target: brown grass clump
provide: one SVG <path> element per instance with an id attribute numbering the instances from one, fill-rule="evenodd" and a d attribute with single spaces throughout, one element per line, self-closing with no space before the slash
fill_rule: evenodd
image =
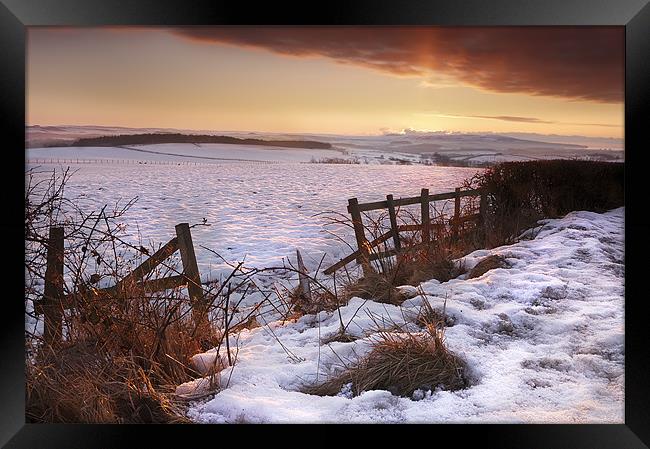
<path id="1" fill-rule="evenodd" d="M 144 368 L 157 384 L 166 384 L 181 383 L 191 379 L 196 374 L 188 364 L 191 356 L 219 345 L 223 338 L 223 333 L 219 323 L 213 323 L 206 320 L 197 320 L 189 300 L 179 289 L 154 293 L 146 292 L 134 286 L 128 286 L 111 296 L 100 299 L 91 297 L 78 299 L 74 308 L 70 310 L 67 321 L 68 341 L 76 343 L 82 348 L 88 348 L 88 344 L 116 357 L 127 355 L 134 358 Z M 206 294 L 206 300 L 211 301 L 210 295 Z"/>
<path id="2" fill-rule="evenodd" d="M 83 314 L 83 308 L 78 309 L 79 314 L 68 318 L 69 339 L 53 347 L 42 343 L 34 352 L 35 358 L 26 362 L 26 417 L 31 422 L 88 423 L 175 423 L 190 422 L 184 417 L 182 403 L 174 401 L 175 386 L 201 376 L 190 365 L 191 356 L 217 344 L 220 337 L 214 328 L 197 329 L 189 317 L 173 319 L 173 313 L 165 308 L 156 311 L 153 298 L 142 298 L 141 308 L 130 309 L 131 316 L 123 315 L 113 308 L 110 320 L 98 318 L 91 321 Z M 131 298 L 133 306 L 138 300 Z M 162 313 L 165 309 L 169 314 Z"/>
<path id="3" fill-rule="evenodd" d="M 344 343 L 348 343 L 356 341 L 359 338 L 351 335 L 343 329 L 339 329 L 338 331 L 328 336 L 321 339 L 320 343 L 324 345 L 336 342 Z"/>
<path id="4" fill-rule="evenodd" d="M 180 314 L 177 306 L 185 299 L 181 297 L 131 296 L 123 292 L 118 296 L 104 302 L 94 301 L 92 309 L 80 303 L 66 318 L 68 338 L 53 346 L 40 341 L 33 349 L 34 358 L 26 360 L 26 417 L 31 422 L 82 423 L 177 423 L 190 422 L 184 416 L 182 404 L 174 395 L 177 385 L 203 376 L 192 367 L 191 356 L 221 344 L 223 334 L 210 323 L 199 327 L 189 314 Z"/>
<path id="5" fill-rule="evenodd" d="M 300 316 L 310 314 L 316 314 L 322 311 L 332 312 L 342 305 L 344 305 L 339 298 L 328 290 L 316 289 L 311 290 L 311 299 L 306 298 L 300 291 L 299 286 L 289 296 L 292 306 L 292 310 Z"/>
<path id="6" fill-rule="evenodd" d="M 75 344 L 59 349 L 57 353 L 49 352 L 39 352 L 39 363 L 27 363 L 26 402 L 26 418 L 28 422 L 85 423 L 189 423 L 188 419 L 184 417 L 182 404 L 174 401 L 173 395 L 168 390 L 153 385 L 149 376 L 135 358 L 126 356 L 116 357 L 86 343 L 85 345 Z"/>
<path id="7" fill-rule="evenodd" d="M 434 328 L 449 327 L 453 326 L 455 322 L 454 318 L 446 314 L 446 300 L 442 310 L 434 309 L 425 297 L 417 314 L 413 318 L 413 322 L 423 328 L 427 328 L 430 326 L 434 326 Z"/>
<path id="8" fill-rule="evenodd" d="M 346 384 L 351 384 L 352 393 L 356 396 L 365 391 L 374 390 L 386 390 L 395 395 L 410 397 L 417 389 L 432 390 L 439 388 L 451 391 L 465 388 L 470 384 L 465 376 L 466 364 L 462 359 L 447 349 L 444 343 L 442 331 L 431 325 L 422 333 L 398 332 L 380 332 L 375 335 L 376 340 L 370 353 L 339 375 L 319 385 L 309 386 L 303 390 L 305 393 L 326 396 L 338 395 Z"/>
<path id="9" fill-rule="evenodd" d="M 349 298 L 354 297 L 358 297 L 384 303 L 397 304 L 401 303 L 403 299 L 399 292 L 395 287 L 403 284 L 400 280 L 406 277 L 397 270 L 391 270 L 390 272 L 384 273 L 373 272 L 344 287 L 344 295 Z"/>
<path id="10" fill-rule="evenodd" d="M 422 282 L 433 279 L 443 282 L 454 279 L 467 271 L 462 265 L 458 266 L 449 258 L 428 257 L 426 253 L 410 254 L 399 255 L 395 263 L 385 267 L 380 271 L 372 273 L 359 279 L 345 287 L 345 296 L 349 298 L 355 296 L 380 302 L 399 305 L 407 298 L 395 288 L 402 285 L 411 285 L 416 286 Z"/>
<path id="11" fill-rule="evenodd" d="M 467 278 L 471 279 L 479 277 L 491 270 L 498 268 L 508 268 L 509 266 L 504 256 L 498 255 L 491 255 L 481 260 L 469 273 Z"/>
<path id="12" fill-rule="evenodd" d="M 446 282 L 459 276 L 466 272 L 465 266 L 456 264 L 449 258 L 444 258 L 434 263 L 414 264 L 411 274 L 406 283 L 410 285 L 417 285 L 428 280 L 435 279 L 441 282 Z"/>

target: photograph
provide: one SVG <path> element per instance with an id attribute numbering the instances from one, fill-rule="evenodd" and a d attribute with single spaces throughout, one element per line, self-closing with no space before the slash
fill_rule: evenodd
<path id="1" fill-rule="evenodd" d="M 626 27 L 609 25 L 483 26 L 385 25 L 164 25 L 40 26 L 25 29 L 25 214 L 24 247 L 25 422 L 103 424 L 288 424 L 398 423 L 417 424 L 626 424 L 625 220 Z"/>

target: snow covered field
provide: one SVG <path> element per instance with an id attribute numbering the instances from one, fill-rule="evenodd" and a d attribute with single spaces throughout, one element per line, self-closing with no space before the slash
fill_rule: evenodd
<path id="1" fill-rule="evenodd" d="M 213 163 L 240 162 L 308 162 L 313 158 L 341 157 L 341 152 L 335 150 L 299 149 L 253 145 L 213 144 L 158 144 L 154 145 L 133 145 L 121 147 L 69 147 L 31 148 L 27 150 L 28 159 L 66 159 L 97 160 L 101 159 L 122 160 L 181 162 Z"/>
<path id="2" fill-rule="evenodd" d="M 547 220 L 524 240 L 510 246 L 474 252 L 464 258 L 469 269 L 488 254 L 504 255 L 511 268 L 494 269 L 472 280 L 460 278 L 441 284 L 434 280 L 422 284 L 426 298 L 418 297 L 405 302 L 402 308 L 354 298 L 341 311 L 344 322 L 352 321 L 348 331 L 362 339 L 347 343 L 319 344 L 319 338 L 325 338 L 338 330 L 339 318 L 336 312 L 305 316 L 290 324 L 274 323 L 255 329 L 242 331 L 237 337 L 238 355 L 236 366 L 221 371 L 221 382 L 228 385 L 213 398 L 194 404 L 188 415 L 196 421 L 206 423 L 251 422 L 255 423 L 312 422 L 589 423 L 622 423 L 624 418 L 624 208 L 604 213 L 574 212 L 561 219 Z M 460 391 L 418 391 L 414 398 L 397 397 L 386 391 L 368 391 L 354 398 L 344 391 L 332 398 L 299 393 L 301 386 L 332 374 L 342 363 L 370 350 L 368 334 L 374 325 L 366 310 L 402 324 L 417 312 L 423 300 L 439 310 L 446 298 L 446 312 L 456 323 L 445 330 L 448 347 L 468 362 L 473 385 Z M 191 385 L 182 385 L 179 392 L 197 386 L 201 380 Z M 214 358 L 214 354 L 206 353 L 204 359 Z"/>
<path id="3" fill-rule="evenodd" d="M 283 257 L 295 257 L 295 249 L 300 248 L 308 269 L 314 269 L 327 252 L 325 263 L 336 261 L 350 252 L 347 246 L 325 231 L 323 218 L 314 216 L 331 210 L 346 214 L 347 198 L 358 197 L 360 202 L 382 200 L 390 192 L 396 197 L 418 195 L 422 187 L 428 187 L 431 193 L 450 191 L 477 172 L 477 169 L 427 166 L 302 164 L 295 162 L 267 164 L 232 161 L 221 163 L 215 161 L 198 166 L 106 164 L 68 164 L 75 172 L 66 188 L 66 195 L 88 210 L 99 211 L 104 204 L 124 203 L 134 197 L 140 198 L 123 218 L 132 242 L 138 242 L 138 229 L 144 245 L 165 243 L 175 235 L 174 226 L 181 222 L 200 223 L 205 217 L 211 226 L 193 228 L 192 234 L 200 270 L 205 280 L 229 268 L 204 246 L 216 252 L 232 263 L 246 259 L 246 266 L 264 267 L 281 263 Z M 30 149 L 27 156 L 31 159 L 42 158 L 45 151 L 61 153 L 64 158 L 89 157 L 88 149 L 50 148 L 40 152 Z M 254 151 L 270 159 L 293 152 L 303 154 L 307 161 L 317 150 L 268 150 L 257 147 Z M 52 170 L 61 170 L 61 165 L 46 164 L 39 167 L 40 177 L 48 177 Z M 246 159 L 253 157 L 250 152 L 234 153 L 231 148 L 230 153 Z M 137 153 L 138 157 L 169 158 L 147 153 Z M 168 151 L 189 152 L 185 145 Z M 353 233 L 346 230 L 345 237 L 353 241 Z M 240 145 L 222 145 L 229 148 Z M 199 154 L 195 146 L 193 154 Z"/>

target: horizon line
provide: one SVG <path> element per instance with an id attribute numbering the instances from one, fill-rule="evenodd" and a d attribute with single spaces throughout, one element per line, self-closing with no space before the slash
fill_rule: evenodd
<path id="1" fill-rule="evenodd" d="M 26 128 L 33 127 L 75 127 L 118 128 L 136 130 L 157 129 L 164 130 L 206 132 L 243 133 L 268 134 L 305 135 L 339 136 L 352 137 L 377 137 L 413 133 L 435 133 L 464 134 L 468 135 L 487 134 L 505 135 L 510 134 L 523 134 L 553 137 L 578 137 L 590 139 L 609 139 L 624 142 L 624 137 L 602 136 L 593 136 L 578 134 L 563 134 L 541 133 L 522 131 L 509 131 L 505 132 L 485 131 L 466 131 L 444 130 L 429 130 L 408 128 L 404 128 L 400 130 L 392 130 L 384 132 L 352 134 L 344 133 L 302 131 L 304 132 L 290 131 L 265 131 L 243 130 L 198 129 L 194 128 L 182 128 L 151 126 L 144 127 L 140 126 L 109 125 L 91 124 L 31 124 L 25 123 Z"/>

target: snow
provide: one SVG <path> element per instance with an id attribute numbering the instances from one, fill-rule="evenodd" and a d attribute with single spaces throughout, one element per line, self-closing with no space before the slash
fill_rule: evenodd
<path id="1" fill-rule="evenodd" d="M 28 159 L 76 159 L 89 160 L 106 159 L 123 160 L 192 162 L 209 163 L 221 163 L 229 161 L 270 162 L 309 162 L 312 158 L 341 157 L 341 152 L 334 150 L 300 149 L 253 145 L 217 144 L 158 144 L 154 145 L 129 145 L 121 147 L 67 147 L 31 148 L 27 150 Z"/>
<path id="2" fill-rule="evenodd" d="M 47 178 L 54 169 L 58 170 L 69 165 L 75 172 L 66 187 L 66 195 L 87 211 L 98 211 L 107 203 L 109 208 L 118 201 L 122 204 L 137 196 L 138 200 L 122 219 L 129 235 L 128 241 L 139 244 L 164 244 L 175 235 L 174 225 L 182 222 L 201 223 L 205 217 L 210 227 L 198 226 L 191 230 L 200 271 L 205 281 L 231 269 L 209 250 L 213 250 L 230 262 L 245 260 L 247 266 L 264 267 L 281 265 L 283 257 L 295 257 L 296 248 L 300 249 L 309 270 L 315 270 L 323 255 L 327 254 L 324 264 L 333 263 L 351 252 L 347 245 L 325 231 L 340 231 L 348 242 L 354 242 L 353 233 L 346 228 L 324 228 L 325 220 L 316 214 L 331 211 L 346 214 L 347 199 L 356 196 L 360 202 L 381 200 L 391 192 L 395 198 L 419 195 L 421 187 L 428 187 L 431 193 L 450 191 L 477 172 L 477 169 L 448 167 L 308 164 L 284 162 L 276 164 L 233 161 L 198 165 L 80 164 L 42 165 L 40 177 Z M 86 148 L 66 153 L 65 157 L 71 159 L 81 155 L 89 158 Z M 255 150 L 273 155 L 282 154 L 280 150 Z M 49 148 L 44 150 L 66 152 L 70 148 Z M 189 151 L 184 144 L 172 152 Z M 28 153 L 29 158 L 37 158 L 31 148 Z M 137 153 L 150 157 L 159 157 L 149 153 Z M 194 155 L 203 151 L 194 148 Z M 115 149 L 101 148 L 111 153 Z"/>
<path id="3" fill-rule="evenodd" d="M 426 295 L 407 300 L 401 308 L 358 298 L 333 313 L 304 316 L 292 323 L 270 322 L 258 328 L 242 331 L 233 340 L 238 352 L 236 364 L 220 372 L 222 389 L 212 398 L 194 403 L 189 412 L 190 419 L 203 423 L 367 422 L 456 423 L 623 423 L 624 416 L 624 267 L 623 263 L 624 211 L 623 207 L 606 213 L 574 212 L 561 219 L 544 220 L 536 230 L 514 245 L 477 251 L 457 261 L 470 268 L 490 254 L 505 256 L 510 268 L 498 268 L 470 281 L 461 277 L 442 283 L 432 280 L 421 285 Z M 460 391 L 416 391 L 412 399 L 394 396 L 386 391 L 367 391 L 354 398 L 345 389 L 335 397 L 322 397 L 300 393 L 301 386 L 336 373 L 343 361 L 349 361 L 370 351 L 370 338 L 379 316 L 388 322 L 407 323 L 426 299 L 436 310 L 446 305 L 446 312 L 456 323 L 446 329 L 445 340 L 449 348 L 469 363 L 472 386 Z M 360 338 L 354 342 L 319 345 L 319 340 L 338 332 L 341 320 L 348 325 L 348 333 Z"/>
<path id="4" fill-rule="evenodd" d="M 414 297 L 418 295 L 417 289 L 416 287 L 408 285 L 405 285 L 401 286 L 397 286 L 396 289 L 403 298 L 409 299 Z"/>

